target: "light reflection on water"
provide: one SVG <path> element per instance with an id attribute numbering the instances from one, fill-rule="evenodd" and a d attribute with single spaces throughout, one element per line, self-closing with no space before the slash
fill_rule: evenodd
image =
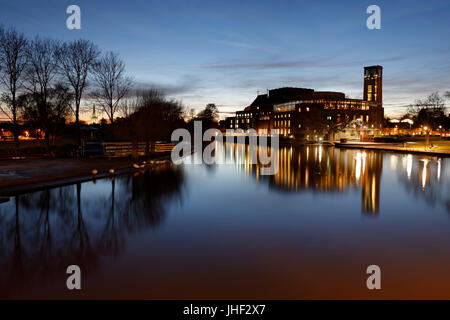
<path id="1" fill-rule="evenodd" d="M 341 149 L 313 146 L 299 148 L 287 147 L 279 149 L 279 171 L 273 176 L 260 175 L 260 166 L 249 164 L 248 145 L 233 145 L 233 158 L 243 163 L 227 165 L 193 165 L 155 169 L 137 174 L 61 187 L 17 196 L 0 205 L 0 296 L 4 298 L 30 297 L 35 298 L 267 298 L 371 298 L 365 287 L 365 267 L 370 264 L 380 264 L 383 274 L 383 290 L 379 297 L 390 298 L 449 298 L 450 279 L 447 275 L 450 259 L 447 254 L 450 243 L 450 185 L 449 159 L 424 156 Z M 80 265 L 83 273 L 83 290 L 77 294 L 65 289 L 65 268 L 71 264 Z"/>

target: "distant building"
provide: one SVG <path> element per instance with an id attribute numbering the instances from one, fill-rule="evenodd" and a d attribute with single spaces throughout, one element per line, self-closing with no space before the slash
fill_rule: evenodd
<path id="1" fill-rule="evenodd" d="M 91 118 L 91 123 L 93 124 L 97 124 L 98 120 L 98 118 L 96 114 L 95 104 L 93 107 L 93 112 Z"/>
<path id="2" fill-rule="evenodd" d="M 352 99 L 346 98 L 345 94 L 340 92 L 334 92 L 316 91 L 312 89 L 287 87 L 270 90 L 265 94 L 258 95 L 251 105 L 247 107 L 242 111 L 237 111 L 235 117 L 230 117 L 225 120 L 225 128 L 230 129 L 246 129 L 253 128 L 260 134 L 266 134 L 275 132 L 286 137 L 314 140 L 332 138 L 337 131 L 353 136 L 372 136 L 379 133 L 383 126 L 384 110 L 382 104 L 382 84 L 383 70 L 382 66 L 370 66 L 364 68 L 364 82 L 363 99 Z"/>

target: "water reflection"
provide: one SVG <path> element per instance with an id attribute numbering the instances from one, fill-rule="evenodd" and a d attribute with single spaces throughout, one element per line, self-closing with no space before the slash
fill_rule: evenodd
<path id="1" fill-rule="evenodd" d="M 270 187 L 274 189 L 295 192 L 306 190 L 323 193 L 336 193 L 359 188 L 361 189 L 361 209 L 363 213 L 374 214 L 379 212 L 380 192 L 380 186 L 383 163 L 382 153 L 339 149 L 321 146 L 310 146 L 297 148 L 291 147 L 281 148 L 278 152 L 279 170 L 275 175 L 271 176 L 260 175 L 259 165 L 251 165 L 248 159 L 249 146 L 234 145 L 235 159 L 245 159 L 244 166 L 246 174 L 254 175 L 257 181 L 267 181 Z"/>
<path id="2" fill-rule="evenodd" d="M 383 158 L 388 159 L 391 171 L 397 173 L 405 188 L 434 205 L 442 203 L 450 213 L 450 202 L 445 181 L 441 181 L 441 175 L 444 169 L 442 159 L 434 157 L 414 157 L 410 154 L 387 154 L 380 152 L 343 149 L 320 146 L 310 146 L 297 148 L 291 147 L 283 147 L 278 152 L 279 170 L 274 176 L 265 176 L 260 174 L 259 165 L 251 165 L 248 157 L 249 146 L 235 144 L 233 150 L 235 159 L 241 159 L 243 164 L 245 173 L 254 176 L 257 182 L 266 181 L 274 189 L 292 192 L 299 192 L 306 190 L 314 192 L 327 193 L 345 192 L 352 189 L 361 189 L 361 213 L 366 214 L 378 214 L 380 205 L 380 190 L 383 167 Z M 413 173 L 417 174 L 412 177 Z"/>
<path id="3" fill-rule="evenodd" d="M 401 158 L 402 165 L 402 169 L 396 171 L 401 184 L 406 190 L 417 198 L 424 199 L 430 207 L 443 206 L 450 214 L 450 195 L 448 191 L 450 187 L 449 183 L 448 174 L 444 174 L 445 170 L 449 169 L 444 166 L 446 159 L 428 156 L 413 157 L 412 155 L 396 155 L 397 158 Z M 442 179 L 443 174 L 447 179 Z"/>
<path id="4" fill-rule="evenodd" d="M 450 259 L 446 258 L 449 245 L 448 231 L 450 220 L 444 211 L 450 212 L 450 182 L 449 159 L 413 155 L 342 149 L 319 146 L 281 148 L 277 151 L 279 170 L 274 176 L 262 175 L 260 165 L 253 165 L 246 144 L 227 145 L 227 159 L 232 159 L 231 164 L 219 165 L 189 165 L 142 172 L 137 174 L 61 187 L 17 196 L 0 205 L 0 297 L 71 297 L 65 287 L 65 268 L 71 264 L 79 264 L 91 288 L 83 290 L 84 297 L 200 299 L 211 298 L 371 298 L 360 282 L 362 266 L 377 262 L 393 272 L 384 281 L 395 297 L 414 297 L 407 294 L 421 292 L 426 295 L 439 287 L 445 293 L 436 297 L 447 297 L 450 280 L 447 276 Z M 404 283 L 416 284 L 417 273 L 423 276 L 424 291 L 410 290 Z M 361 219 L 361 213 L 365 216 L 379 215 L 379 219 Z M 342 288 L 338 294 L 329 287 Z M 409 268 L 417 268 L 407 274 L 403 271 Z M 54 285 L 46 292 L 46 284 Z"/>
<path id="5" fill-rule="evenodd" d="M 166 207 L 169 202 L 181 205 L 183 176 L 182 170 L 174 168 L 158 168 L 132 175 L 73 185 L 16 196 L 7 203 L 0 206 L 0 277 L 0 297 L 8 297 L 12 290 L 16 292 L 32 285 L 34 281 L 42 282 L 71 264 L 78 264 L 87 275 L 98 267 L 100 258 L 117 256 L 125 244 L 126 237 L 133 232 L 158 226 L 163 220 L 166 214 Z"/>

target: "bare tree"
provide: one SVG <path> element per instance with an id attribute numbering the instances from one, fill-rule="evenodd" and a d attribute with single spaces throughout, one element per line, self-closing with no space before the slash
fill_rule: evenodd
<path id="1" fill-rule="evenodd" d="M 180 102 L 173 100 L 167 100 L 162 91 L 151 88 L 152 89 L 139 90 L 134 93 L 135 98 L 134 111 L 128 118 L 128 126 L 131 130 L 131 134 L 138 140 L 146 142 L 146 157 L 153 150 L 157 140 L 166 140 L 170 138 L 172 131 L 184 125 L 183 114 L 184 108 Z"/>
<path id="2" fill-rule="evenodd" d="M 120 103 L 118 108 L 122 117 L 127 118 L 131 115 L 136 108 L 137 104 L 137 100 L 136 95 L 128 93 Z"/>
<path id="3" fill-rule="evenodd" d="M 29 65 L 26 71 L 26 87 L 31 94 L 37 109 L 41 113 L 39 117 L 46 118 L 46 114 L 50 113 L 50 107 L 49 98 L 52 85 L 57 76 L 56 52 L 57 48 L 57 43 L 53 40 L 36 37 L 30 44 L 28 47 L 27 54 Z M 47 142 L 47 146 L 49 146 L 49 138 L 50 132 L 49 127 L 45 128 L 45 138 Z"/>
<path id="4" fill-rule="evenodd" d="M 24 35 L 24 34 L 18 32 L 13 28 L 6 30 L 0 29 L 0 64 L 2 67 L 0 71 L 0 84 L 7 90 L 1 95 L 1 100 L 5 103 L 8 110 L 0 109 L 13 121 L 13 132 L 17 149 L 19 145 L 19 133 L 17 119 L 18 112 L 17 103 L 17 94 L 20 88 L 20 81 L 27 64 L 27 50 L 28 42 Z"/>
<path id="5" fill-rule="evenodd" d="M 95 64 L 93 69 L 94 73 L 94 81 L 97 87 L 92 96 L 98 105 L 100 105 L 103 110 L 108 116 L 113 128 L 114 125 L 114 117 L 120 106 L 120 102 L 128 93 L 132 86 L 132 80 L 125 75 L 125 67 L 124 62 L 120 59 L 118 55 L 112 52 L 108 52 Z"/>
<path id="6" fill-rule="evenodd" d="M 51 86 L 53 81 L 57 75 L 56 52 L 57 48 L 57 44 L 54 40 L 48 39 L 42 39 L 37 37 L 28 45 L 27 55 L 29 63 L 26 74 L 26 87 L 30 92 L 39 94 L 44 103 L 47 101 L 48 91 Z"/>
<path id="7" fill-rule="evenodd" d="M 23 119 L 36 128 L 42 128 L 45 132 L 47 147 L 50 145 L 50 137 L 54 141 L 59 130 L 64 126 L 66 119 L 70 114 L 70 107 L 73 101 L 74 96 L 67 85 L 61 83 L 57 83 L 47 90 L 47 99 L 44 104 L 43 101 L 40 97 L 40 94 L 34 92 L 25 94 L 18 97 L 18 103 L 23 111 Z"/>
<path id="8" fill-rule="evenodd" d="M 217 107 L 214 103 L 209 103 L 204 110 L 200 111 L 197 116 L 202 119 L 204 119 L 213 122 L 217 122 L 218 117 L 219 115 L 219 111 Z"/>
<path id="9" fill-rule="evenodd" d="M 434 92 L 425 99 L 421 100 L 416 100 L 415 104 L 408 106 L 408 114 L 414 119 L 415 125 L 426 125 L 432 127 L 436 127 L 444 122 L 445 115 L 446 109 L 445 104 L 445 100 L 440 96 L 438 92 Z"/>
<path id="10" fill-rule="evenodd" d="M 72 110 L 74 114 L 76 126 L 78 130 L 78 143 L 80 143 L 79 122 L 80 104 L 84 89 L 88 86 L 87 78 L 89 73 L 93 68 L 96 60 L 100 53 L 95 44 L 87 40 L 80 39 L 68 43 L 64 43 L 59 46 L 56 55 L 59 69 L 68 84 L 72 87 L 74 95 L 74 106 Z"/>
<path id="11" fill-rule="evenodd" d="M 408 111 L 408 112 L 414 116 L 418 116 L 416 115 L 423 109 L 430 111 L 433 115 L 438 116 L 440 114 L 445 112 L 445 103 L 444 99 L 440 96 L 438 92 L 433 92 L 433 93 L 429 95 L 426 99 L 422 100 L 416 100 L 415 104 L 409 106 Z"/>
<path id="12" fill-rule="evenodd" d="M 186 115 L 186 117 L 188 121 L 192 121 L 195 117 L 196 116 L 196 112 L 194 108 L 190 108 Z"/>

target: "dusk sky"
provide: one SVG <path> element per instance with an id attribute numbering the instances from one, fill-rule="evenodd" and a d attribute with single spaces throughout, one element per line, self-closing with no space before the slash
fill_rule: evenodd
<path id="1" fill-rule="evenodd" d="M 346 92 L 351 98 L 362 98 L 363 66 L 378 64 L 384 66 L 384 104 L 386 115 L 395 116 L 405 111 L 406 105 L 433 92 L 450 90 L 450 4 L 449 0 L 407 1 L 243 1 L 169 1 L 60 1 L 8 1 L 0 0 L 0 23 L 6 26 L 14 26 L 31 37 L 37 34 L 63 40 L 85 38 L 93 41 L 104 51 L 117 51 L 126 62 L 127 71 L 138 83 L 147 84 L 164 89 L 168 96 L 182 100 L 186 107 L 200 109 L 208 103 L 217 103 L 223 116 L 250 104 L 258 91 L 262 93 L 269 89 L 287 86 Z M 82 30 L 68 30 L 66 26 L 66 7 L 74 3 L 81 7 Z M 366 7 L 374 3 L 381 7 L 381 30 L 369 30 L 366 26 Z"/>

